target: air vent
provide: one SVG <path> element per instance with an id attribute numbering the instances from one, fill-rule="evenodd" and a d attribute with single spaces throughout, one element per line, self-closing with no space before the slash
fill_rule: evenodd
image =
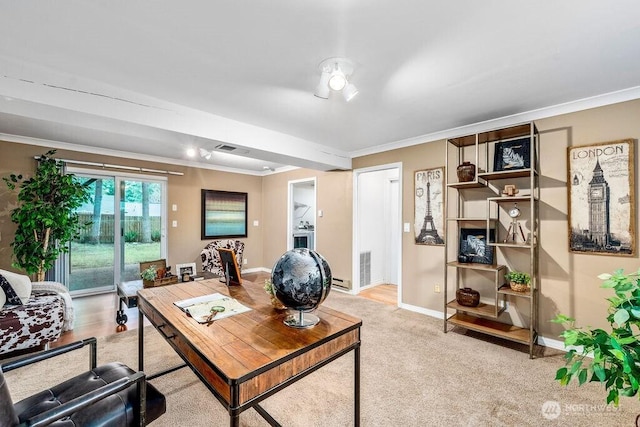
<path id="1" fill-rule="evenodd" d="M 225 144 L 220 144 L 215 147 L 215 149 L 229 152 L 234 151 L 238 148 L 236 147 Z"/>
<path id="2" fill-rule="evenodd" d="M 371 284 L 371 251 L 360 252 L 360 286 L 365 286 Z"/>

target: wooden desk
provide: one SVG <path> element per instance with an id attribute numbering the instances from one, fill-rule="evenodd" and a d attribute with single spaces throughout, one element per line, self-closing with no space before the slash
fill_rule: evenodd
<path id="1" fill-rule="evenodd" d="M 216 280 L 204 280 L 154 288 L 141 289 L 138 293 L 139 323 L 139 369 L 144 370 L 144 352 L 143 315 L 147 317 L 173 348 L 216 397 L 228 410 L 231 426 L 238 426 L 240 413 L 252 407 L 271 425 L 279 425 L 259 404 L 259 402 L 328 363 L 353 350 L 355 358 L 354 371 L 354 425 L 359 426 L 360 398 L 360 336 L 361 320 L 337 311 L 321 306 L 315 313 L 322 321 L 311 329 L 295 329 L 282 324 L 287 312 L 273 309 L 262 285 L 245 280 L 241 286 L 228 287 Z M 173 304 L 173 302 L 216 292 L 231 296 L 253 310 L 216 321 L 208 327 L 198 323 Z"/>

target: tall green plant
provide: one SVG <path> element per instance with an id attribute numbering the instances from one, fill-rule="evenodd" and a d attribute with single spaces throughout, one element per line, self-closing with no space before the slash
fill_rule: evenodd
<path id="1" fill-rule="evenodd" d="M 22 175 L 12 175 L 2 178 L 11 190 L 20 189 L 17 197 L 18 207 L 11 211 L 11 219 L 17 226 L 14 242 L 12 244 L 14 261 L 11 266 L 25 270 L 29 274 L 37 274 L 37 280 L 44 280 L 44 274 L 50 268 L 62 252 L 68 251 L 68 242 L 77 236 L 80 228 L 86 224 L 81 224 L 74 210 L 90 199 L 88 189 L 82 184 L 76 181 L 73 174 L 63 174 L 63 165 L 54 158 L 55 150 L 51 150 L 40 157 L 35 173 L 31 178 L 23 179 Z"/>
<path id="2" fill-rule="evenodd" d="M 567 328 L 561 335 L 564 339 L 565 346 L 582 346 L 578 349 L 572 348 L 565 354 L 566 366 L 557 370 L 556 378 L 562 385 L 566 385 L 577 378 L 580 386 L 589 380 L 603 383 L 608 393 L 606 401 L 618 406 L 620 396 L 638 396 L 640 377 L 640 343 L 638 339 L 640 331 L 640 270 L 626 275 L 621 268 L 612 274 L 602 274 L 598 276 L 603 282 L 601 287 L 614 290 L 615 295 L 607 299 L 609 303 L 607 320 L 611 326 L 611 332 L 600 329 L 583 329 L 575 326 L 575 319 L 559 314 L 552 322 L 564 324 Z"/>

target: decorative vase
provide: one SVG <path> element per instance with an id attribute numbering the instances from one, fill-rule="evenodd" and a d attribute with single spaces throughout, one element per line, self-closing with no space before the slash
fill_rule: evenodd
<path id="1" fill-rule="evenodd" d="M 457 175 L 460 182 L 466 182 L 473 181 L 475 177 L 476 171 L 476 166 L 468 161 L 464 161 L 462 164 L 457 167 Z"/>
<path id="2" fill-rule="evenodd" d="M 456 300 L 460 305 L 470 307 L 475 307 L 479 305 L 480 300 L 480 296 L 479 292 L 467 287 L 461 288 L 456 291 Z"/>
<path id="3" fill-rule="evenodd" d="M 529 286 L 526 284 L 518 283 L 511 281 L 510 283 L 510 287 L 513 291 L 520 292 L 524 292 L 528 290 Z"/>

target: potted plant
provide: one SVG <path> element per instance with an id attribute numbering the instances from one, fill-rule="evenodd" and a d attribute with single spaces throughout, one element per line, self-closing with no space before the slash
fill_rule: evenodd
<path id="1" fill-rule="evenodd" d="M 52 157 L 56 150 L 52 150 L 40 156 L 34 175 L 27 179 L 20 175 L 12 174 L 8 177 L 2 177 L 6 184 L 12 190 L 20 188 L 17 196 L 18 206 L 11 211 L 11 219 L 17 226 L 14 240 L 12 244 L 14 261 L 11 266 L 24 270 L 29 274 L 36 274 L 36 280 L 43 281 L 46 270 L 50 269 L 60 253 L 68 252 L 68 242 L 77 237 L 81 228 L 88 224 L 80 224 L 78 214 L 74 211 L 90 198 L 88 188 L 82 183 L 76 180 L 74 175 L 64 173 L 62 164 Z"/>
<path id="2" fill-rule="evenodd" d="M 286 308 L 275 296 L 272 281 L 269 279 L 265 279 L 263 288 L 270 297 L 271 303 L 274 307 L 275 308 L 281 310 Z"/>
<path id="3" fill-rule="evenodd" d="M 520 292 L 523 292 L 529 289 L 531 280 L 531 276 L 527 273 L 514 270 L 509 272 L 505 276 L 505 278 L 509 283 L 512 290 Z"/>
<path id="4" fill-rule="evenodd" d="M 156 278 L 158 277 L 156 265 L 154 264 L 143 270 L 140 275 L 143 280 L 143 286 L 145 287 L 152 286 Z"/>
<path id="5" fill-rule="evenodd" d="M 626 275 L 621 268 L 611 274 L 602 274 L 598 276 L 603 282 L 601 287 L 613 290 L 615 295 L 607 298 L 609 304 L 607 320 L 611 327 L 610 331 L 599 329 L 585 329 L 575 326 L 575 319 L 559 314 L 552 322 L 563 324 L 566 328 L 562 335 L 565 346 L 570 348 L 565 357 L 566 365 L 556 371 L 556 379 L 564 386 L 577 379 L 580 386 L 588 381 L 603 383 L 608 393 L 606 402 L 619 406 L 619 396 L 637 396 L 640 380 L 640 342 L 637 337 L 640 326 L 640 270 Z"/>

